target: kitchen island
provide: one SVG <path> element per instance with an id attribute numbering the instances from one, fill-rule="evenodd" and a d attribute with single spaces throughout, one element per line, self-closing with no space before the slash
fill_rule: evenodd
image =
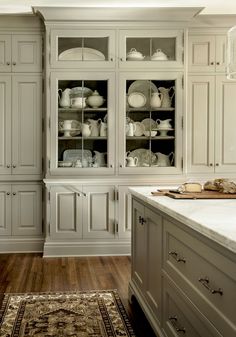
<path id="1" fill-rule="evenodd" d="M 129 188 L 132 195 L 132 278 L 130 284 L 130 300 L 133 294 L 142 307 L 154 330 L 158 336 L 178 336 L 184 334 L 192 337 L 226 336 L 236 336 L 236 200 L 182 200 L 178 200 L 163 196 L 152 196 L 151 191 L 156 191 L 158 187 L 145 187 Z"/>

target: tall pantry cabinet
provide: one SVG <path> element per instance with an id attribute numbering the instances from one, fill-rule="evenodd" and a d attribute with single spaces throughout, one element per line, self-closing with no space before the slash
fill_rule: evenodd
<path id="1" fill-rule="evenodd" d="M 35 17 L 24 17 L 12 18 L 3 17 L 0 26 L 0 125 L 0 215 L 0 252 L 11 251 L 42 251 L 42 187 L 41 183 L 42 175 L 42 34 L 40 21 Z"/>

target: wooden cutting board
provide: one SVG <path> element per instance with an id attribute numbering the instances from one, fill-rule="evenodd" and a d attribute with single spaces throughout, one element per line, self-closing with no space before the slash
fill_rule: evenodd
<path id="1" fill-rule="evenodd" d="M 153 196 L 167 196 L 176 199 L 236 199 L 236 194 L 232 194 L 222 193 L 215 191 L 209 191 L 203 190 L 203 191 L 199 193 L 187 192 L 182 193 L 174 192 L 173 190 L 169 190 L 164 189 L 160 190 L 159 190 L 151 192 Z"/>

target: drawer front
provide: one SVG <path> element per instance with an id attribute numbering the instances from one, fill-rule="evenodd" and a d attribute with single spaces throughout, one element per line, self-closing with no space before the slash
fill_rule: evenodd
<path id="1" fill-rule="evenodd" d="M 228 336 L 236 332 L 236 275 L 231 272 L 235 270 L 234 263 L 202 242 L 181 229 L 178 226 L 166 219 L 164 221 L 164 268 L 167 272 L 178 284 L 181 282 L 181 288 L 185 291 L 187 295 L 191 297 L 189 289 L 194 288 L 194 301 L 209 319 L 213 321 L 220 331 L 228 331 Z M 228 319 L 231 323 L 228 325 Z"/>
<path id="2" fill-rule="evenodd" d="M 180 336 L 193 337 L 206 337 L 221 336 L 219 333 L 211 324 L 191 303 L 187 297 L 179 292 L 177 287 L 174 284 L 168 277 L 164 277 L 164 281 L 163 296 L 164 300 L 163 323 L 163 329 L 165 333 L 168 337 L 176 337 Z"/>

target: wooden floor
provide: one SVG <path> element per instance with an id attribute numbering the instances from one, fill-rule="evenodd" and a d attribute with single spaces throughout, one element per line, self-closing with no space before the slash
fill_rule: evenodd
<path id="1" fill-rule="evenodd" d="M 42 258 L 41 254 L 0 254 L 0 293 L 13 293 L 63 291 L 90 290 L 113 289 L 117 289 L 132 322 L 135 330 L 138 337 L 155 337 L 139 306 L 135 303 L 131 305 L 128 302 L 128 285 L 130 278 L 130 258 L 125 256 L 109 257 L 76 257 L 54 258 Z"/>

